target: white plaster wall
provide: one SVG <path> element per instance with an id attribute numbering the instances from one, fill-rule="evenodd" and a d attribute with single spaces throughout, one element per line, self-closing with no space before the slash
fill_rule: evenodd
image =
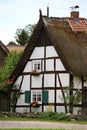
<path id="1" fill-rule="evenodd" d="M 61 71 L 65 71 L 65 68 L 60 59 L 56 59 L 56 70 Z"/>
<path id="2" fill-rule="evenodd" d="M 52 59 L 47 59 L 46 62 L 46 71 L 54 71 L 54 60 Z"/>
<path id="3" fill-rule="evenodd" d="M 54 103 L 54 90 L 49 90 L 49 100 L 48 98 L 49 102 L 48 100 L 49 103 Z"/>
<path id="4" fill-rule="evenodd" d="M 22 79 L 22 76 L 19 76 L 17 80 L 15 81 L 14 86 L 16 85 L 16 86 L 18 90 Z"/>
<path id="5" fill-rule="evenodd" d="M 55 46 L 49 46 L 47 47 L 46 48 L 46 58 L 49 57 L 54 57 L 58 56 L 58 55 L 54 47 Z"/>
<path id="6" fill-rule="evenodd" d="M 50 105 L 46 105 L 45 107 L 44 105 L 44 112 L 54 112 L 54 106 Z"/>
<path id="7" fill-rule="evenodd" d="M 62 91 L 61 90 L 57 90 L 57 96 L 56 94 L 57 99 L 57 103 L 64 103 L 64 100 L 62 95 Z"/>
<path id="8" fill-rule="evenodd" d="M 21 90 L 23 92 L 25 92 L 25 90 L 30 90 L 30 76 L 28 75 L 29 76 L 25 75 L 22 83 Z"/>
<path id="9" fill-rule="evenodd" d="M 66 74 L 62 73 L 64 74 L 59 74 L 60 80 L 62 84 L 63 87 L 69 86 L 69 74 L 68 73 Z"/>
<path id="10" fill-rule="evenodd" d="M 44 77 L 44 87 L 54 87 L 55 83 L 54 85 L 55 78 L 55 75 L 53 74 L 45 74 Z"/>
<path id="11" fill-rule="evenodd" d="M 82 78 L 74 76 L 73 78 L 74 88 L 81 89 L 82 88 L 82 84 L 81 79 Z"/>
<path id="12" fill-rule="evenodd" d="M 23 71 L 24 72 L 31 72 L 32 68 L 32 61 L 28 61 Z"/>
<path id="13" fill-rule="evenodd" d="M 57 106 L 57 111 L 58 113 L 62 112 L 65 113 L 65 107 L 63 106 Z"/>
<path id="14" fill-rule="evenodd" d="M 29 105 L 25 103 L 25 94 L 24 94 L 20 95 L 20 96 L 17 101 L 17 105 L 26 105 L 24 104 Z"/>
<path id="15" fill-rule="evenodd" d="M 40 58 L 44 58 L 44 47 L 35 47 L 35 48 L 30 58 L 31 59 Z"/>
<path id="16" fill-rule="evenodd" d="M 41 88 L 42 86 L 42 75 L 41 74 L 38 76 L 32 76 L 32 88 L 38 88 L 36 87 Z"/>

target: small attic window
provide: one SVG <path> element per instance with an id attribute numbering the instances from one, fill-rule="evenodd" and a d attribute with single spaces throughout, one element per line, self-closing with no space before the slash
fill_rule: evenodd
<path id="1" fill-rule="evenodd" d="M 41 61 L 39 60 L 34 60 L 33 63 L 33 71 L 36 70 L 37 71 L 41 71 Z"/>

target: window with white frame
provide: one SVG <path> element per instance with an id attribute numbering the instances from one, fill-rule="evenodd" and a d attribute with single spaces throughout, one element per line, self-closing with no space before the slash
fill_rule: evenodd
<path id="1" fill-rule="evenodd" d="M 41 61 L 40 60 L 37 60 L 33 61 L 33 70 L 41 71 Z"/>
<path id="2" fill-rule="evenodd" d="M 35 101 L 40 103 L 42 100 L 42 93 L 39 91 L 32 91 L 31 100 L 32 102 Z"/>

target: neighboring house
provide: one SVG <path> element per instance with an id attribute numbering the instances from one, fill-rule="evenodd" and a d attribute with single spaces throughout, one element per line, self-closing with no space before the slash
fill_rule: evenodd
<path id="1" fill-rule="evenodd" d="M 4 65 L 4 61 L 7 56 L 9 52 L 9 51 L 6 47 L 2 42 L 1 40 L 0 43 L 0 67 L 1 67 Z M 6 98 L 1 98 L 1 93 L 2 93 L 0 88 L 0 110 L 4 111 L 8 111 L 9 109 L 8 105 L 9 107 L 8 103 L 9 104 L 8 98 L 4 99 Z"/>
<path id="2" fill-rule="evenodd" d="M 19 51 L 17 52 L 21 51 L 24 51 L 25 46 L 17 45 L 8 45 L 6 46 L 9 51 Z"/>
<path id="3" fill-rule="evenodd" d="M 0 66 L 3 66 L 4 64 L 4 59 L 7 55 L 9 51 L 6 47 L 2 42 L 1 40 L 0 42 Z"/>
<path id="4" fill-rule="evenodd" d="M 87 107 L 87 100 L 82 99 L 82 101 L 78 104 L 74 105 L 73 109 L 72 106 L 72 100 L 69 100 L 68 104 L 67 102 L 66 97 L 66 92 L 65 94 L 64 90 L 68 85 L 68 87 L 73 84 L 72 92 L 70 89 L 69 93 L 71 96 L 77 92 L 77 91 L 81 92 L 83 97 L 85 96 L 85 99 L 87 99 L 87 45 L 87 23 L 86 19 L 82 18 L 79 17 L 79 12 L 77 11 L 72 11 L 71 13 L 71 17 L 59 18 L 43 16 L 42 15 L 41 11 L 40 14 L 40 18 L 27 46 L 26 47 L 24 51 L 24 53 L 22 57 L 19 61 L 17 65 L 10 78 L 10 80 L 14 82 L 13 83 L 14 86 L 11 91 L 12 97 L 11 108 L 12 108 L 17 112 L 24 112 L 26 111 L 31 112 L 32 110 L 31 103 L 34 101 L 38 102 L 41 106 L 37 110 L 41 112 L 47 111 L 49 105 L 51 105 L 52 111 L 57 112 L 71 112 L 73 111 L 69 108 L 72 108 L 74 113 L 77 113 L 79 109 Z"/>

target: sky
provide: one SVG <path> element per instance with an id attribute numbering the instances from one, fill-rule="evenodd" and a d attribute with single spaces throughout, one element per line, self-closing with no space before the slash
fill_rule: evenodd
<path id="1" fill-rule="evenodd" d="M 0 0 L 0 40 L 6 45 L 11 41 L 15 41 L 15 36 L 16 30 L 20 28 L 22 29 L 27 25 L 32 24 L 36 24 L 38 22 L 39 18 L 39 9 L 41 9 L 42 13 L 42 15 L 47 15 L 47 6 L 49 6 L 49 15 L 55 17 L 66 17 L 70 16 L 71 9 L 70 7 L 77 5 L 79 6 L 80 17 L 84 17 L 87 18 L 87 0 Z"/>

